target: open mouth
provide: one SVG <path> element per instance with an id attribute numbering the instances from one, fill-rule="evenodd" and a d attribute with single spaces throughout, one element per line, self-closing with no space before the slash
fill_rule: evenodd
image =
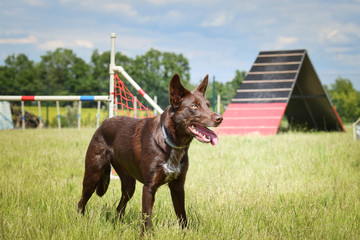
<path id="1" fill-rule="evenodd" d="M 188 130 L 193 134 L 198 141 L 206 143 L 212 143 L 210 144 L 215 145 L 217 144 L 219 140 L 217 136 L 214 132 L 207 128 L 199 125 L 193 124 L 192 124 L 188 126 Z"/>

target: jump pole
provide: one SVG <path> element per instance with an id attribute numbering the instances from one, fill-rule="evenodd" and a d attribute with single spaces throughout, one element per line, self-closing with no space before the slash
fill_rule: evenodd
<path id="1" fill-rule="evenodd" d="M 115 71 L 121 73 L 132 86 L 146 99 L 149 104 L 161 114 L 163 113 L 163 111 L 147 93 L 128 75 L 122 66 L 115 66 L 115 45 L 116 35 L 115 33 L 111 33 L 111 48 L 110 67 L 109 71 L 110 75 L 110 95 L 109 114 L 109 118 L 113 116 L 114 93 L 114 73 Z"/>
<path id="2" fill-rule="evenodd" d="M 109 88 L 109 118 L 113 117 L 114 115 L 114 76 L 115 58 L 115 47 L 116 35 L 115 33 L 111 33 L 111 49 L 110 60 L 109 73 L 110 77 Z"/>

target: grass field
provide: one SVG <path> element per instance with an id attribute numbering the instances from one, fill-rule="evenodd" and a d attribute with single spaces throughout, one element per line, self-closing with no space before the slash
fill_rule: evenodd
<path id="1" fill-rule="evenodd" d="M 81 127 L 96 127 L 97 117 L 97 108 L 81 108 Z M 57 117 L 57 109 L 53 106 L 49 106 L 49 113 L 48 120 L 51 128 L 52 127 L 58 128 Z M 59 109 L 61 117 L 62 125 L 63 127 L 69 125 L 69 115 L 69 111 L 67 107 L 60 107 Z M 70 114 L 72 119 L 70 121 L 75 122 L 74 127 L 77 126 L 78 110 L 76 105 L 76 109 L 70 108 L 71 113 Z M 37 106 L 25 106 L 25 110 L 35 115 L 35 116 L 39 116 L 39 111 Z M 101 122 L 108 117 L 108 109 L 100 109 L 100 122 Z M 46 104 L 42 104 L 41 109 L 41 113 L 43 121 L 45 122 L 47 118 L 46 109 Z M 16 108 L 20 110 L 19 106 Z"/>
<path id="2" fill-rule="evenodd" d="M 360 141 L 356 142 L 352 139 L 352 132 L 349 128 L 347 133 L 287 133 L 269 137 L 221 137 L 218 145 L 214 147 L 194 141 L 189 150 L 190 166 L 186 183 L 186 206 L 189 222 L 188 230 L 183 231 L 178 227 L 168 188 L 164 186 L 160 188 L 156 195 L 153 218 L 153 229 L 147 236 L 152 239 L 360 239 Z M 129 203 L 123 221 L 116 221 L 115 210 L 120 197 L 120 183 L 116 180 L 111 181 L 107 194 L 102 199 L 95 195 L 90 200 L 84 217 L 77 213 L 77 203 L 80 197 L 84 165 L 84 155 L 94 129 L 45 129 L 47 130 L 0 131 L 0 239 L 139 239 L 141 212 L 141 194 L 142 186 L 139 182 L 133 198 Z"/>

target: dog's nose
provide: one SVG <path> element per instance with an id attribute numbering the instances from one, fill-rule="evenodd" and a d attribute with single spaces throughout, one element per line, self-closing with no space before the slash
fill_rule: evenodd
<path id="1" fill-rule="evenodd" d="M 215 118 L 215 122 L 218 124 L 220 124 L 222 122 L 223 118 L 221 115 L 217 115 Z"/>

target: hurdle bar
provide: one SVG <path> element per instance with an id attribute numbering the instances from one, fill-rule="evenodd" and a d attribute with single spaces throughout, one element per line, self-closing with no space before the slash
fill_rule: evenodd
<path id="1" fill-rule="evenodd" d="M 25 121 L 24 102 L 27 101 L 38 101 L 40 128 L 41 128 L 42 121 L 41 112 L 40 102 L 43 101 L 56 101 L 57 110 L 58 128 L 60 129 L 61 127 L 59 107 L 59 101 L 79 101 L 78 125 L 78 129 L 80 129 L 81 123 L 81 101 L 98 101 L 97 122 L 97 127 L 99 126 L 100 110 L 100 102 L 102 101 L 109 102 L 110 100 L 109 96 L 93 96 L 89 95 L 79 96 L 19 96 L 3 95 L 5 96 L 0 96 L 0 101 L 21 101 L 22 121 L 22 129 L 25 129 Z"/>
<path id="2" fill-rule="evenodd" d="M 4 96 L 0 96 L 0 101 L 106 101 L 106 102 L 110 101 L 109 96 L 10 96 L 2 95 Z"/>

